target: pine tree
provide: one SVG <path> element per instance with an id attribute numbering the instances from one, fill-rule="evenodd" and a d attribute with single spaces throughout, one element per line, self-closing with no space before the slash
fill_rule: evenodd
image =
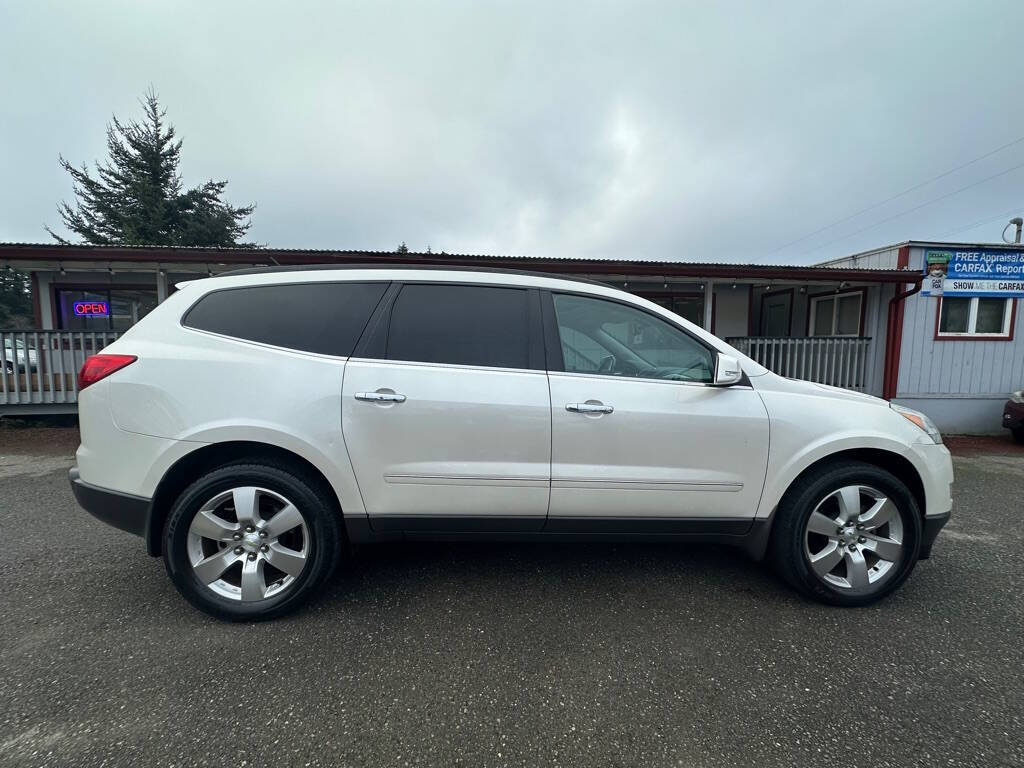
<path id="1" fill-rule="evenodd" d="M 396 253 L 402 254 L 409 253 L 409 248 L 403 240 L 396 250 Z"/>
<path id="2" fill-rule="evenodd" d="M 30 282 L 29 277 L 24 273 L 8 268 L 0 270 L 0 328 L 8 329 L 15 328 L 30 328 L 35 325 L 32 306 Z"/>
<path id="3" fill-rule="evenodd" d="M 61 156 L 58 162 L 72 176 L 75 206 L 62 202 L 57 209 L 66 227 L 89 244 L 204 246 L 234 246 L 249 228 L 253 205 L 234 207 L 220 199 L 228 182 L 210 182 L 184 191 L 178 168 L 182 144 L 173 126 L 165 122 L 166 111 L 160 108 L 157 95 L 150 89 L 142 100 L 143 120 L 123 123 L 115 116 L 107 129 L 108 160 L 102 164 L 97 163 L 94 174 L 84 165 L 78 169 Z M 70 242 L 47 227 L 47 231 L 60 243 Z"/>

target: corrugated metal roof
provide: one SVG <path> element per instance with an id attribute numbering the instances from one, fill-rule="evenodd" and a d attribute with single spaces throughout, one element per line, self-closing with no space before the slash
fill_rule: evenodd
<path id="1" fill-rule="evenodd" d="M 673 259 L 637 259 L 578 257 L 552 257 L 509 254 L 478 254 L 438 252 L 405 252 L 370 250 L 305 248 L 251 247 L 139 246 L 8 242 L 0 242 L 0 259 L 23 257 L 29 254 L 24 251 L 46 251 L 52 259 L 62 253 L 70 255 L 93 251 L 105 252 L 101 260 L 116 258 L 120 255 L 130 261 L 130 255 L 142 252 L 197 256 L 208 255 L 211 261 L 216 261 L 216 255 L 233 256 L 248 256 L 267 261 L 278 255 L 331 257 L 400 258 L 431 260 L 442 260 L 446 259 L 588 264 L 608 266 L 630 264 L 653 266 L 658 265 L 677 267 L 684 265 L 713 269 L 779 270 L 850 271 L 825 264 L 810 265 L 696 261 Z M 866 272 L 889 273 L 898 270 L 861 270 Z M 3 253 L 8 250 L 23 252 L 19 254 Z"/>

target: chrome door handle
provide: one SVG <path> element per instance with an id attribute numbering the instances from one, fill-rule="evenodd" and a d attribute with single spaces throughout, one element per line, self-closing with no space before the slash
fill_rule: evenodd
<path id="1" fill-rule="evenodd" d="M 565 406 L 567 411 L 586 413 L 598 413 L 609 414 L 614 411 L 613 406 L 601 404 L 589 403 L 570 403 Z"/>
<path id="2" fill-rule="evenodd" d="M 405 395 L 396 393 L 376 392 L 358 392 L 353 396 L 358 400 L 376 402 L 391 402 L 402 403 L 407 399 Z"/>

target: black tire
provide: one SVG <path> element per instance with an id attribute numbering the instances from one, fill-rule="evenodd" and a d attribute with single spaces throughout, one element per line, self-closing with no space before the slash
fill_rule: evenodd
<path id="1" fill-rule="evenodd" d="M 258 463 L 240 462 L 223 466 L 201 477 L 184 490 L 169 513 L 163 535 L 163 547 L 165 566 L 172 581 L 181 594 L 198 609 L 219 619 L 230 621 L 259 621 L 279 617 L 296 609 L 311 596 L 336 568 L 342 551 L 344 536 L 340 516 L 323 483 L 289 466 L 262 462 Z M 301 571 L 281 594 L 251 602 L 243 602 L 216 594 L 197 578 L 189 558 L 188 545 L 189 528 L 202 505 L 219 493 L 243 486 L 255 486 L 280 494 L 298 508 L 305 522 L 308 535 L 306 562 Z"/>
<path id="2" fill-rule="evenodd" d="M 1024 427 L 1019 427 L 1011 430 L 1014 440 L 1018 443 L 1024 443 Z"/>
<path id="3" fill-rule="evenodd" d="M 897 589 L 910 574 L 919 558 L 922 534 L 922 515 L 914 496 L 903 483 L 890 473 L 874 465 L 851 461 L 824 465 L 803 475 L 786 493 L 776 512 L 768 554 L 769 560 L 784 580 L 806 597 L 828 604 L 849 607 L 868 605 L 878 601 Z M 805 543 L 806 526 L 817 505 L 831 493 L 848 485 L 870 486 L 884 494 L 896 505 L 903 529 L 903 557 L 869 594 L 851 594 L 849 589 L 826 582 L 812 571 Z"/>

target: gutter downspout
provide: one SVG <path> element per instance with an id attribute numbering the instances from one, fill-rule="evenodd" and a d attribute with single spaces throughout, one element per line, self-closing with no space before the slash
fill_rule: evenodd
<path id="1" fill-rule="evenodd" d="M 901 352 L 905 300 L 909 297 L 920 292 L 923 280 L 923 275 L 916 277 L 916 282 L 911 289 L 896 294 L 889 302 L 888 310 L 886 341 L 886 350 L 884 364 L 882 397 L 888 401 L 895 397 L 897 391 L 899 367 Z"/>

